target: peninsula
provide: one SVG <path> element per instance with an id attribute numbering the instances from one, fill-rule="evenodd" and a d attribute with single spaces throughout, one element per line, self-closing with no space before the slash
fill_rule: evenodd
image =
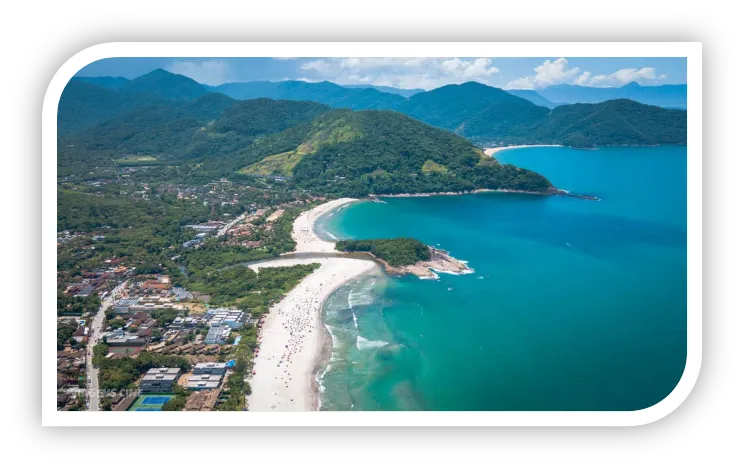
<path id="1" fill-rule="evenodd" d="M 466 263 L 451 256 L 446 251 L 429 246 L 417 240 L 408 238 L 396 238 L 394 239 L 348 240 L 339 241 L 336 245 L 336 249 L 347 252 L 366 252 L 381 262 L 387 274 L 399 275 L 412 274 L 423 279 L 438 278 L 436 272 L 455 274 L 462 274 L 473 273 Z"/>

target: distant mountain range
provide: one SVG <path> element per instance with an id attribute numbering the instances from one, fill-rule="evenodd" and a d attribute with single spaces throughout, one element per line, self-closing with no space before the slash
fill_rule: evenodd
<path id="1" fill-rule="evenodd" d="M 687 84 L 678 85 L 642 86 L 636 82 L 632 82 L 618 88 L 602 88 L 571 85 L 558 85 L 545 88 L 538 91 L 541 96 L 557 104 L 596 103 L 616 99 L 630 99 L 645 104 L 668 108 L 686 109 L 687 103 Z"/>
<path id="2" fill-rule="evenodd" d="M 348 88 L 369 88 L 374 89 L 378 91 L 393 94 L 397 94 L 407 98 L 413 95 L 418 93 L 425 92 L 425 90 L 416 88 L 412 89 L 408 89 L 398 88 L 387 86 L 361 85 L 341 85 Z"/>
<path id="3" fill-rule="evenodd" d="M 73 79 L 63 93 L 59 109 L 59 134 L 79 131 L 138 109 L 162 106 L 172 102 L 196 100 L 210 93 L 218 93 L 238 100 L 265 99 L 316 102 L 334 108 L 346 108 L 354 110 L 394 110 L 434 126 L 454 132 L 482 145 L 538 143 L 564 144 L 572 146 L 686 144 L 686 112 L 642 104 L 625 96 L 642 96 L 646 99 L 661 99 L 660 95 L 668 95 L 667 104 L 674 103 L 672 95 L 679 95 L 684 85 L 649 87 L 632 84 L 619 88 L 593 88 L 565 85 L 551 87 L 538 91 L 503 90 L 474 82 L 445 86 L 429 91 L 419 91 L 406 97 L 370 87 L 340 86 L 329 82 L 311 83 L 300 81 L 229 83 L 214 87 L 202 85 L 189 78 L 162 70 L 157 70 L 132 80 L 107 77 Z M 558 105 L 559 99 L 597 100 L 597 103 Z M 610 96 L 611 100 L 602 100 L 601 96 Z"/>

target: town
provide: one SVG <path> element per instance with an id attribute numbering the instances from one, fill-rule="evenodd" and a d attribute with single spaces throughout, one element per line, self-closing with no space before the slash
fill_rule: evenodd
<path id="1" fill-rule="evenodd" d="M 69 211 L 58 234 L 58 281 L 57 406 L 60 411 L 178 411 L 247 410 L 245 396 L 249 393 L 253 357 L 260 347 L 260 329 L 267 309 L 312 269 L 296 267 L 286 269 L 279 281 L 262 281 L 262 274 L 237 265 L 292 250 L 291 221 L 302 211 L 325 199 L 295 192 L 289 196 L 271 186 L 279 180 L 257 178 L 253 184 L 235 184 L 223 179 L 200 185 L 143 182 L 135 178 L 148 168 L 120 167 L 110 176 L 60 177 L 59 190 L 73 199 L 83 194 L 86 201 L 125 200 L 128 213 L 144 205 L 146 213 L 158 209 L 177 215 L 181 221 L 165 234 L 163 224 L 170 224 L 161 217 L 151 223 L 164 242 L 154 246 L 129 225 L 88 221 L 102 212 L 86 206 L 87 216 Z M 247 286 L 226 291 L 222 286 L 243 280 Z"/>

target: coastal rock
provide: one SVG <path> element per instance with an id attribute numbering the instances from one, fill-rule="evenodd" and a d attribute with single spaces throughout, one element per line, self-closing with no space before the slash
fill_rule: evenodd
<path id="1" fill-rule="evenodd" d="M 465 264 L 467 263 L 453 257 L 446 251 L 429 246 L 431 255 L 431 259 L 427 261 L 421 261 L 411 265 L 399 266 L 394 267 L 383 261 L 386 272 L 390 274 L 399 275 L 412 274 L 422 279 L 433 279 L 438 278 L 437 272 L 451 274 L 467 274 L 475 272 Z"/>

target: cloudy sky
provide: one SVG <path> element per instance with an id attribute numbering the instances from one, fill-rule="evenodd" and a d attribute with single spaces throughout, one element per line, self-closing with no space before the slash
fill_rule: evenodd
<path id="1" fill-rule="evenodd" d="M 216 85 L 228 82 L 255 81 L 259 80 L 278 81 L 284 80 L 331 81 L 340 84 L 364 84 L 405 88 L 422 88 L 427 90 L 448 84 L 475 81 L 507 89 L 538 89 L 557 84 L 573 84 L 601 87 L 616 87 L 635 81 L 647 85 L 686 83 L 686 60 L 681 58 L 465 58 L 442 58 L 111 58 L 92 63 L 78 72 L 79 76 L 119 76 L 133 78 L 159 68 L 188 76 L 204 84 Z"/>

